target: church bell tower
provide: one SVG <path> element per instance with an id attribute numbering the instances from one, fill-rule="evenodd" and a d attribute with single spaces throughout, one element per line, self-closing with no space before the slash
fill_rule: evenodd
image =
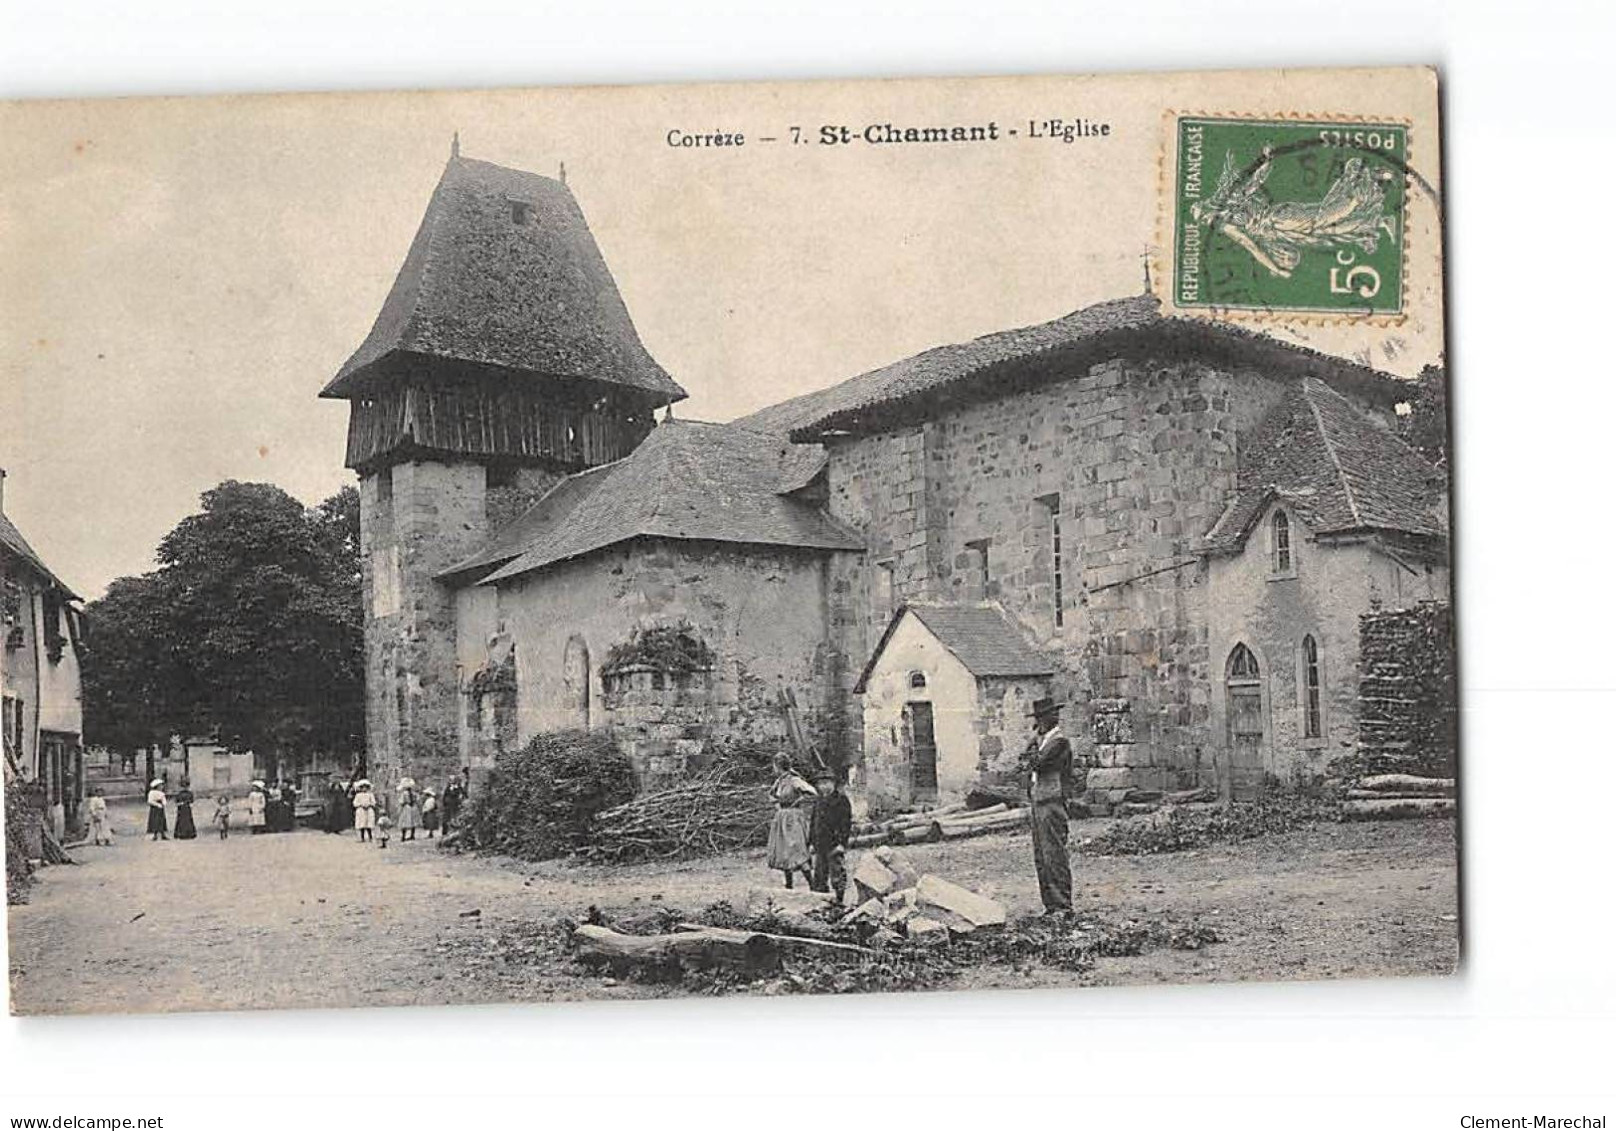
<path id="1" fill-rule="evenodd" d="M 388 798 L 403 775 L 439 784 L 460 767 L 455 594 L 438 576 L 480 549 L 491 534 L 565 475 L 627 456 L 654 427 L 654 411 L 686 395 L 644 348 L 573 194 L 562 181 L 459 156 L 458 139 L 401 268 L 369 334 L 320 395 L 350 402 L 346 465 L 360 476 L 369 775 Z"/>

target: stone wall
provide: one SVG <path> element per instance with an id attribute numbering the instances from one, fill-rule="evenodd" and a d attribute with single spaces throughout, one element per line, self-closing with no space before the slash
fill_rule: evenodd
<path id="1" fill-rule="evenodd" d="M 1457 753 L 1457 688 L 1451 610 L 1447 603 L 1428 600 L 1408 609 L 1372 611 L 1360 618 L 1359 738 L 1358 749 L 1365 771 L 1372 773 L 1406 773 L 1443 777 L 1454 777 Z"/>
<path id="2" fill-rule="evenodd" d="M 490 533 L 486 471 L 479 463 L 403 462 L 361 479 L 361 550 L 366 609 L 367 767 L 382 796 L 390 799 L 400 776 L 440 783 L 462 766 L 463 707 L 456 651 L 457 621 L 455 593 L 436 579 L 438 573 L 480 549 Z M 552 473 L 527 471 L 516 478 L 517 488 L 530 494 L 557 479 Z"/>
<path id="3" fill-rule="evenodd" d="M 785 728 L 775 698 L 781 685 L 794 690 L 810 730 L 841 732 L 840 699 L 833 695 L 842 666 L 827 643 L 829 565 L 827 555 L 786 548 L 747 547 L 731 544 L 644 540 L 619 546 L 500 583 L 492 617 L 480 599 L 462 596 L 464 679 L 481 667 L 470 654 L 491 619 L 515 644 L 517 739 L 578 725 L 615 730 L 645 783 L 695 767 L 714 737 L 765 743 L 784 742 Z M 606 683 L 600 671 L 613 647 L 631 641 L 637 629 L 687 624 L 714 654 L 712 670 L 671 685 L 649 669 Z"/>
<path id="4" fill-rule="evenodd" d="M 831 512 L 866 535 L 870 551 L 862 561 L 849 559 L 833 580 L 833 627 L 856 672 L 887 620 L 881 564 L 890 564 L 893 600 L 967 600 L 980 591 L 978 546 L 987 542 L 990 595 L 1030 629 L 1057 667 L 1053 693 L 1068 707 L 1067 728 L 1082 752 L 1102 765 L 1129 769 L 1136 785 L 1167 788 L 1197 779 L 1211 720 L 1205 573 L 1190 553 L 1233 495 L 1240 432 L 1253 428 L 1284 392 L 1285 382 L 1249 369 L 1225 370 L 1192 361 L 1129 358 L 1111 360 L 1030 391 L 950 410 L 922 426 L 830 441 L 827 471 Z M 1054 523 L 1061 531 L 1061 588 L 1055 594 Z M 1095 734 L 1095 703 L 1106 718 Z"/>

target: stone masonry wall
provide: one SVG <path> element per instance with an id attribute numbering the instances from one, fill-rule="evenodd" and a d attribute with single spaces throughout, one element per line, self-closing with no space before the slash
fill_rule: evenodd
<path id="1" fill-rule="evenodd" d="M 489 534 L 485 469 L 476 463 L 405 462 L 361 479 L 361 549 L 366 610 L 367 766 L 381 796 L 390 804 L 399 778 L 408 774 L 423 782 L 444 780 L 461 766 L 462 707 L 456 658 L 456 604 L 454 592 L 436 580 L 436 574 L 480 548 Z"/>
<path id="2" fill-rule="evenodd" d="M 1149 789 L 1195 781 L 1208 736 L 1211 681 L 1204 570 L 1189 554 L 1233 495 L 1239 434 L 1255 425 L 1284 392 L 1284 382 L 1249 369 L 1222 370 L 1197 362 L 1113 359 L 1026 393 L 958 408 L 920 427 L 830 442 L 828 476 L 831 513 L 865 533 L 870 550 L 863 560 L 847 560 L 833 580 L 833 626 L 855 672 L 887 623 L 878 563 L 891 562 L 894 600 L 965 600 L 980 590 L 978 546 L 988 542 L 989 596 L 999 601 L 1055 663 L 1054 694 L 1068 707 L 1067 728 L 1083 755 Z M 1056 623 L 1053 522 L 1058 515 L 1062 545 L 1060 620 Z"/>
<path id="3" fill-rule="evenodd" d="M 644 782 L 694 766 L 710 739 L 726 737 L 759 742 L 783 742 L 785 727 L 774 700 L 778 686 L 793 688 L 810 729 L 840 731 L 840 700 L 832 694 L 842 666 L 828 643 L 828 566 L 824 555 L 796 550 L 646 539 L 513 579 L 498 586 L 498 619 L 515 644 L 519 739 L 579 724 L 581 712 L 590 728 L 611 727 L 634 760 Z M 613 646 L 630 640 L 637 628 L 687 624 L 716 655 L 712 669 L 679 685 L 656 687 L 655 672 L 637 672 L 608 688 L 599 673 Z M 569 662 L 584 665 L 586 688 L 575 687 L 569 678 Z"/>

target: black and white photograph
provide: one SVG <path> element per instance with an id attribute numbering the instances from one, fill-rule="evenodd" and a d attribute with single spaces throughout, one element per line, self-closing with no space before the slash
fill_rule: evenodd
<path id="1" fill-rule="evenodd" d="M 1596 719 L 1612 700 L 1597 484 L 1612 396 L 1579 336 L 1600 324 L 1587 205 L 1555 190 L 1581 119 L 1534 108 L 1585 103 L 1590 36 L 1497 82 L 1537 42 L 1517 19 L 1384 5 L 1193 12 L 1190 5 L 1034 13 L 698 11 L 439 13 L 426 40 L 408 15 L 291 3 L 271 20 L 117 11 L 5 22 L 40 48 L 0 84 L 0 710 L 4 739 L 8 1120 L 59 1131 L 356 1125 L 989 1125 L 1050 1120 L 1157 1127 L 1605 1127 L 1598 1063 L 1612 1017 L 1600 807 L 1612 781 Z M 114 60 L 120 37 L 135 78 L 49 65 Z"/>
<path id="2" fill-rule="evenodd" d="M 1385 977 L 1450 973 L 1458 955 L 1457 771 L 1435 73 L 1383 71 L 946 82 L 12 106 L 7 192 L 27 254 L 7 267 L 11 304 L 35 330 L 7 338 L 29 423 L 8 469 L 6 701 L 12 1009 L 28 1014 Z M 109 402 L 89 420 L 57 393 L 89 373 Z M 66 498 L 114 518 L 80 525 Z M 151 934 L 181 941 L 152 966 Z M 1012 184 L 1024 209 L 992 212 Z M 35 547 L 60 522 L 57 555 Z"/>

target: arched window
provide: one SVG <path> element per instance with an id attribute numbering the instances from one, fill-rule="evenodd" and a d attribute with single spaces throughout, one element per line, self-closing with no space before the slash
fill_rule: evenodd
<path id="1" fill-rule="evenodd" d="M 927 679 L 924 673 L 920 671 L 912 671 L 909 675 L 909 687 L 913 690 L 924 690 L 927 686 Z"/>
<path id="2" fill-rule="evenodd" d="M 1293 562 L 1290 535 L 1290 526 L 1287 514 L 1282 510 L 1276 510 L 1271 518 L 1272 571 L 1277 574 L 1291 572 Z"/>
<path id="3" fill-rule="evenodd" d="M 1305 635 L 1302 642 L 1304 713 L 1304 736 L 1308 738 L 1322 738 L 1322 718 L 1321 677 L 1318 646 L 1313 635 Z"/>
<path id="4" fill-rule="evenodd" d="M 572 726 L 588 730 L 592 724 L 591 713 L 590 678 L 590 654 L 586 643 L 580 636 L 573 636 L 568 641 L 564 650 L 562 669 L 564 700 Z"/>

